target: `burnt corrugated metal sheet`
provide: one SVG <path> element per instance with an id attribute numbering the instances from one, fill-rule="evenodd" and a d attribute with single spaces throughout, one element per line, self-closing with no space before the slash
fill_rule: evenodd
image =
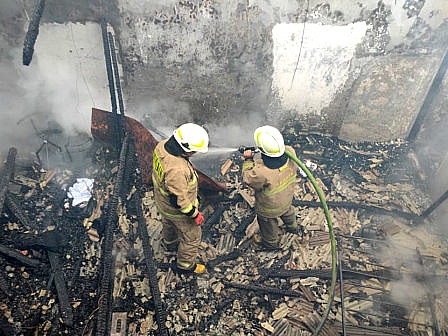
<path id="1" fill-rule="evenodd" d="M 131 117 L 125 116 L 126 126 L 126 130 L 134 139 L 138 161 L 143 183 L 152 185 L 151 175 L 152 171 L 152 159 L 153 151 L 158 142 L 149 131 L 139 122 Z M 92 108 L 91 125 L 91 132 L 94 139 L 106 143 L 113 143 L 116 137 L 114 127 L 115 117 L 111 112 L 95 108 Z M 225 183 L 217 182 L 198 170 L 199 180 L 199 185 L 201 190 L 211 192 L 216 192 L 225 191 L 226 187 Z"/>

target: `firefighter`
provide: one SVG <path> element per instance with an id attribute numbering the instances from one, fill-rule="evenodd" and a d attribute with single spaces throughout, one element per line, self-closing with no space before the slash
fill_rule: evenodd
<path id="1" fill-rule="evenodd" d="M 204 153 L 208 151 L 209 136 L 206 130 L 197 124 L 187 123 L 176 128 L 171 137 L 158 143 L 154 150 L 153 157 L 153 170 L 152 177 L 154 188 L 154 197 L 157 208 L 162 217 L 162 243 L 168 251 L 177 251 L 177 270 L 181 273 L 204 273 L 206 269 L 204 265 L 196 262 L 198 251 L 202 237 L 201 226 L 204 222 L 204 215 L 199 211 L 198 188 L 198 175 L 189 158 L 197 152 Z"/>
<path id="2" fill-rule="evenodd" d="M 285 231 L 302 235 L 302 228 L 297 224 L 295 210 L 292 204 L 294 189 L 298 167 L 285 153 L 285 148 L 290 152 L 295 154 L 294 149 L 290 146 L 285 147 L 283 137 L 278 129 L 274 127 L 266 125 L 256 129 L 254 133 L 254 138 L 256 145 L 261 153 L 261 158 L 254 159 L 255 152 L 250 149 L 244 150 L 243 155 L 244 161 L 242 167 L 242 177 L 244 182 L 255 191 L 255 208 L 259 225 L 262 242 L 255 242 L 261 247 L 267 249 L 274 249 L 279 247 L 279 219 L 283 220 Z"/>

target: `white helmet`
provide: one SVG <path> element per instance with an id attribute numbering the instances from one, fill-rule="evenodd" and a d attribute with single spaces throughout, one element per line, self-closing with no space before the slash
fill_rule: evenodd
<path id="1" fill-rule="evenodd" d="M 209 137 L 207 131 L 202 127 L 196 124 L 191 123 L 187 123 L 178 127 L 173 133 L 175 139 L 185 152 L 199 152 L 204 153 L 208 151 Z"/>
<path id="2" fill-rule="evenodd" d="M 266 125 L 267 126 L 262 126 L 258 128 L 254 131 L 254 139 L 256 144 L 260 149 L 262 153 L 270 157 L 279 157 L 283 155 L 285 150 L 284 140 L 279 130 L 274 127 Z"/>

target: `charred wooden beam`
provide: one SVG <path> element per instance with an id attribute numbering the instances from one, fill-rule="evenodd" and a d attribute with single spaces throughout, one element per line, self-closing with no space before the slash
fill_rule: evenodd
<path id="1" fill-rule="evenodd" d="M 0 245 L 0 253 L 10 258 L 14 259 L 22 264 L 26 266 L 35 267 L 39 266 L 41 263 L 39 260 L 30 258 L 22 254 L 16 250 L 7 246 L 3 245 Z"/>
<path id="2" fill-rule="evenodd" d="M 0 291 L 1 291 L 9 297 L 12 297 L 13 295 L 13 294 L 9 285 L 9 281 L 8 280 L 3 274 L 4 273 L 0 273 Z"/>
<path id="3" fill-rule="evenodd" d="M 119 72 L 117 59 L 115 49 L 115 45 L 114 38 L 111 32 L 108 32 L 108 36 L 109 46 L 112 63 L 113 68 L 118 101 L 120 113 L 118 116 L 118 123 L 120 135 L 120 138 L 123 139 L 125 135 L 126 131 L 125 115 L 123 99 Z"/>
<path id="4" fill-rule="evenodd" d="M 223 284 L 226 286 L 245 290 L 252 291 L 265 294 L 272 294 L 282 296 L 298 297 L 303 296 L 303 295 L 304 294 L 299 291 L 284 290 L 276 288 L 246 284 L 244 284 L 233 282 L 227 281 L 223 281 Z"/>
<path id="5" fill-rule="evenodd" d="M 271 277 L 271 274 L 275 273 L 284 269 L 284 266 L 287 261 L 290 257 L 289 253 L 284 255 L 284 256 L 276 260 L 272 266 L 266 269 L 262 269 L 258 270 L 260 276 L 258 280 L 260 282 L 262 282 Z"/>
<path id="6" fill-rule="evenodd" d="M 113 245 L 114 231 L 118 224 L 118 219 L 117 212 L 119 200 L 121 193 L 121 187 L 124 173 L 126 160 L 126 156 L 128 151 L 128 138 L 126 137 L 123 142 L 119 158 L 119 165 L 114 187 L 114 192 L 109 202 L 106 226 L 106 230 L 102 246 L 103 256 L 100 292 L 100 296 L 97 319 L 96 332 L 96 336 L 104 336 L 108 335 L 109 327 L 111 316 L 112 288 L 114 264 L 112 252 L 113 252 Z"/>
<path id="7" fill-rule="evenodd" d="M 223 262 L 236 259 L 241 255 L 241 251 L 237 249 L 236 249 L 231 252 L 230 253 L 219 256 L 215 259 L 212 260 L 207 263 L 207 266 L 212 267 L 216 266 Z"/>
<path id="8" fill-rule="evenodd" d="M 390 210 L 374 206 L 357 203 L 351 202 L 343 202 L 327 201 L 328 208 L 339 208 L 358 209 L 362 209 L 368 211 L 372 211 L 385 214 L 389 214 L 389 215 L 393 214 L 406 219 L 411 220 L 416 219 L 420 217 L 415 214 L 401 211 L 397 210 Z M 295 206 L 318 207 L 322 207 L 322 203 L 315 201 L 302 201 L 294 199 L 292 204 Z"/>
<path id="9" fill-rule="evenodd" d="M 315 277 L 323 280 L 327 280 L 331 279 L 331 270 L 316 270 L 308 269 L 306 270 L 279 270 L 275 272 L 270 273 L 270 277 L 285 278 L 300 278 Z M 400 279 L 399 273 L 395 274 L 385 271 L 366 271 L 364 272 L 352 270 L 342 269 L 342 272 L 344 276 L 344 279 L 367 279 L 374 278 L 388 280 L 395 280 Z M 268 272 L 266 271 L 260 270 L 260 272 Z"/>
<path id="10" fill-rule="evenodd" d="M 72 308 L 70 304 L 65 280 L 64 275 L 61 264 L 59 258 L 59 254 L 54 252 L 49 251 L 48 256 L 52 270 L 54 274 L 54 280 L 59 302 L 61 315 L 61 319 L 63 324 L 70 327 L 73 326 L 73 313 Z"/>
<path id="11" fill-rule="evenodd" d="M 0 211 L 2 211 L 7 192 L 8 187 L 9 183 L 13 177 L 14 173 L 15 160 L 17 153 L 17 149 L 13 147 L 9 149 L 9 150 L 7 158 L 5 165 L 1 171 L 0 182 Z"/>
<path id="12" fill-rule="evenodd" d="M 41 18 L 44 10 L 45 4 L 45 0 L 39 0 L 35 8 L 31 19 L 28 26 L 28 30 L 25 38 L 23 52 L 23 65 L 28 66 L 31 62 L 34 51 L 34 47 L 39 31 L 39 27 Z"/>
<path id="13" fill-rule="evenodd" d="M 15 196 L 10 193 L 7 193 L 6 198 L 6 204 L 9 210 L 19 221 L 27 230 L 31 230 L 32 229 L 34 225 L 31 225 L 31 223 L 25 214 L 18 201 Z"/>
<path id="14" fill-rule="evenodd" d="M 408 136 L 407 137 L 408 142 L 414 142 L 416 139 L 425 118 L 435 98 L 438 94 L 444 77 L 448 67 L 448 49 L 447 49 L 437 72 L 429 88 L 422 105 L 413 124 Z"/>
<path id="15" fill-rule="evenodd" d="M 154 252 L 150 243 L 150 238 L 148 234 L 146 221 L 143 215 L 140 193 L 139 191 L 134 194 L 135 199 L 138 223 L 138 231 L 141 239 L 145 258 L 146 270 L 148 277 L 152 296 L 155 308 L 155 315 L 158 327 L 157 331 L 157 335 L 165 336 L 169 335 L 166 325 L 166 309 L 162 300 L 158 282 L 157 269 L 154 257 Z"/>
<path id="16" fill-rule="evenodd" d="M 117 111 L 117 107 L 116 94 L 112 67 L 111 58 L 110 47 L 108 38 L 107 27 L 107 23 L 104 19 L 101 23 L 103 46 L 107 75 L 108 79 L 109 89 L 113 119 L 113 129 L 114 135 L 110 140 L 115 141 L 116 151 L 119 152 L 123 140 L 122 135 L 120 128 L 120 122 L 119 117 Z"/>
<path id="17" fill-rule="evenodd" d="M 39 234 L 27 233 L 22 233 L 18 232 L 13 234 L 10 239 L 13 246 L 21 250 L 32 249 L 44 249 L 48 251 L 58 252 L 62 248 L 66 245 L 66 242 L 63 235 L 57 231 L 45 231 Z"/>
<path id="18" fill-rule="evenodd" d="M 156 334 L 162 336 L 168 336 L 169 334 L 166 324 L 166 307 L 162 299 L 157 276 L 157 267 L 153 249 L 150 243 L 150 238 L 148 233 L 147 224 L 142 209 L 142 185 L 141 176 L 137 175 L 134 182 L 137 190 L 132 197 L 133 202 L 132 203 L 137 218 L 138 226 L 137 228 L 142 244 L 146 267 L 146 271 L 148 278 L 152 297 L 155 309 L 155 315 L 158 327 Z M 130 139 L 128 161 L 128 166 L 138 166 L 138 162 L 135 153 L 135 145 L 133 139 Z"/>
<path id="19" fill-rule="evenodd" d="M 247 241 L 243 241 L 232 251 L 230 253 L 219 256 L 215 259 L 212 260 L 207 263 L 207 266 L 213 267 L 216 266 L 221 263 L 226 261 L 238 259 L 237 258 L 242 255 L 243 251 L 245 251 L 251 243 L 251 240 L 245 240 Z"/>

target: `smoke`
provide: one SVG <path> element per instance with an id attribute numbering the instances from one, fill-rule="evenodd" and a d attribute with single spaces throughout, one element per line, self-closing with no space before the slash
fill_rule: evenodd
<path id="1" fill-rule="evenodd" d="M 170 136 L 175 127 L 183 123 L 192 122 L 192 117 L 189 106 L 187 103 L 168 97 L 161 98 L 156 100 L 143 97 L 139 97 L 138 101 L 134 103 L 128 114 L 139 121 L 153 133 L 159 133 L 160 137 L 163 138 Z M 158 134 L 152 134 L 156 136 Z"/>
<path id="2" fill-rule="evenodd" d="M 36 151 L 47 141 L 44 151 L 55 154 L 52 160 L 62 160 L 63 147 L 77 142 L 76 138 L 83 138 L 90 135 L 90 116 L 92 106 L 110 110 L 110 100 L 107 88 L 107 79 L 101 40 L 101 30 L 97 24 L 69 24 L 65 25 L 49 24 L 41 24 L 31 64 L 27 66 L 22 65 L 22 48 L 5 39 L 0 40 L 1 49 L 0 68 L 0 75 L 4 79 L 0 85 L 1 112 L 2 120 L 0 127 L 1 136 L 0 155 L 4 155 L 10 146 L 17 147 L 21 156 L 34 157 Z"/>
<path id="3" fill-rule="evenodd" d="M 11 18 L 19 15 L 21 9 L 19 5 L 19 2 L 15 1 L 11 1 L 5 0 L 7 1 L 2 1 L 1 8 L 1 17 L 3 21 L 6 18 Z"/>
<path id="4" fill-rule="evenodd" d="M 36 118 L 44 116 L 48 110 L 48 106 L 39 91 L 34 91 L 28 92 L 23 86 L 24 74 L 20 72 L 16 63 L 20 55 L 18 50 L 12 50 L 6 55 L 2 55 L 0 62 L 0 77 L 10 79 L 1 82 L 0 94 L 0 98 L 2 102 L 1 109 L 2 121 L 0 125 L 1 135 L 1 151 L 6 152 L 8 147 L 15 146 L 27 151 L 32 150 L 33 144 L 37 145 L 40 139 L 34 134 L 32 126 L 29 121 L 24 122 L 27 116 Z"/>
<path id="5" fill-rule="evenodd" d="M 398 280 L 391 281 L 390 285 L 391 299 L 400 304 L 408 309 L 411 317 L 416 311 L 435 303 L 436 298 L 446 297 L 448 290 L 448 284 L 446 280 L 446 270 L 447 256 L 445 252 L 447 243 L 446 239 L 433 231 L 433 227 L 422 225 L 414 228 L 407 228 L 403 225 L 403 230 L 387 238 L 385 248 L 382 249 L 379 258 L 382 264 L 396 271 L 399 276 Z M 446 304 L 442 304 L 441 309 L 446 308 Z"/>
<path id="6" fill-rule="evenodd" d="M 159 7 L 164 8 L 172 8 L 179 1 L 175 0 L 153 0 L 149 1 L 127 1 L 126 6 L 126 10 L 129 11 L 140 14 L 147 13 L 153 13 L 155 8 Z"/>
<path id="7" fill-rule="evenodd" d="M 214 147 L 238 147 L 242 145 L 247 146 L 254 146 L 253 132 L 258 127 L 267 124 L 267 123 L 262 114 L 254 112 L 253 114 L 248 113 L 243 116 L 245 117 L 239 117 L 238 123 L 216 124 L 211 122 L 204 127 L 209 131 L 211 144 Z"/>

